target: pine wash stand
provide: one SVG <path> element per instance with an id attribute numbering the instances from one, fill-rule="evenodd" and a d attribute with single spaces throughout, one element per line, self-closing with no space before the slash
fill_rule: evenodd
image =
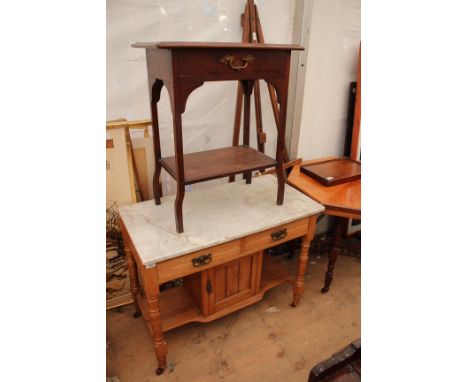
<path id="1" fill-rule="evenodd" d="M 155 170 L 153 185 L 156 205 L 160 205 L 162 193 L 159 178 L 162 167 L 177 181 L 177 196 L 175 200 L 175 219 L 178 234 L 184 230 L 182 208 L 186 185 L 242 173 L 247 183 L 251 183 L 252 171 L 275 167 L 278 181 L 278 188 L 276 198 L 278 206 L 283 203 L 285 177 L 283 168 L 285 144 L 285 133 L 290 61 L 291 50 L 304 50 L 298 45 L 238 43 L 159 42 L 161 43 L 135 43 L 131 47 L 146 48 L 146 53 L 155 157 Z M 183 154 L 182 117 L 190 93 L 207 81 L 234 81 L 241 81 L 244 97 L 243 145 L 187 154 Z M 277 139 L 276 160 L 254 149 L 249 146 L 250 128 L 250 105 L 253 86 L 257 79 L 263 79 L 275 89 L 280 108 Z M 163 84 L 168 89 L 173 116 L 173 123 L 175 156 L 162 158 L 160 143 L 157 107 Z"/>
<path id="2" fill-rule="evenodd" d="M 135 303 L 135 318 L 142 313 L 151 333 L 158 366 L 156 374 L 161 374 L 166 366 L 167 348 L 163 333 L 190 322 L 209 322 L 261 300 L 267 290 L 284 283 L 291 283 L 293 287 L 292 305 L 297 306 L 304 291 L 304 279 L 310 243 L 314 235 L 317 215 L 323 211 L 324 207 L 288 185 L 285 185 L 284 205 L 276 206 L 274 200 L 278 183 L 273 175 L 253 177 L 253 183 L 247 188 L 243 182 L 227 183 L 210 188 L 187 193 L 185 204 L 187 233 L 178 234 L 173 226 L 172 219 L 174 196 L 164 197 L 160 206 L 156 206 L 153 200 L 119 207 L 131 284 L 131 290 Z M 265 249 L 298 237 L 303 238 L 296 276 L 291 275 L 279 261 L 264 253 Z M 168 281 L 183 278 L 183 284 L 160 292 L 160 285 Z"/>

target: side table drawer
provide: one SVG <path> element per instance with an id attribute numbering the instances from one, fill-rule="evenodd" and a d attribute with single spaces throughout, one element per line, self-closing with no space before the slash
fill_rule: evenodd
<path id="1" fill-rule="evenodd" d="M 176 66 L 178 74 L 184 76 L 190 75 L 202 79 L 215 79 L 219 80 L 240 79 L 250 79 L 263 78 L 266 76 L 285 76 L 288 70 L 288 65 L 290 56 L 290 52 L 278 51 L 257 50 L 257 51 L 237 49 L 229 50 L 185 50 L 181 49 L 173 52 L 173 59 Z"/>
<path id="2" fill-rule="evenodd" d="M 282 243 L 307 234 L 309 218 L 305 218 L 289 223 L 246 237 L 243 242 L 242 251 L 246 254 L 262 250 Z"/>
<path id="3" fill-rule="evenodd" d="M 239 257 L 240 251 L 240 240 L 235 240 L 233 241 L 192 253 L 175 258 L 167 260 L 157 264 L 158 280 L 161 283 L 181 277 L 216 266 Z"/>

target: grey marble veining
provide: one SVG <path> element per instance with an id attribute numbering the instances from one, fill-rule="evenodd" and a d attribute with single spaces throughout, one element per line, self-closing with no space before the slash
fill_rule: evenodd
<path id="1" fill-rule="evenodd" d="M 119 212 L 140 258 L 147 268 L 159 262 L 239 238 L 322 212 L 324 207 L 286 184 L 283 206 L 276 205 L 277 179 L 270 175 L 253 177 L 251 185 L 240 182 L 221 184 L 208 189 L 186 192 L 183 205 L 184 233 L 176 233 L 174 210 L 174 195 L 161 198 L 161 205 L 155 205 L 153 200 L 119 207 Z"/>

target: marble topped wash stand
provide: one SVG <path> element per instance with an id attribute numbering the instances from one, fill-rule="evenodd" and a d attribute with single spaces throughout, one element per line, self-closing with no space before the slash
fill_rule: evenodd
<path id="1" fill-rule="evenodd" d="M 281 207 L 276 204 L 277 180 L 271 174 L 254 178 L 249 186 L 242 182 L 223 184 L 207 189 L 187 193 L 184 204 L 185 233 L 177 233 L 173 223 L 173 205 L 175 196 L 169 196 L 161 199 L 161 205 L 156 206 L 152 200 L 119 208 L 131 283 L 131 291 L 134 298 L 137 317 L 142 313 L 152 335 L 158 366 L 156 374 L 161 374 L 166 366 L 167 347 L 163 333 L 190 322 L 209 322 L 261 300 L 267 290 L 284 283 L 292 283 L 292 307 L 298 304 L 304 291 L 304 279 L 310 242 L 314 236 L 317 216 L 324 210 L 323 206 L 288 185 L 285 186 L 284 203 Z M 302 238 L 301 250 L 298 262 L 297 274 L 293 276 L 278 260 L 264 254 L 264 250 L 298 237 Z M 159 285 L 168 281 L 183 278 L 183 285 L 160 292 Z"/>

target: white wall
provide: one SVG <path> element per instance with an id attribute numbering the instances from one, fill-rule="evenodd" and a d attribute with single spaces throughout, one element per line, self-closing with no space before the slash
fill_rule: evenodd
<path id="1" fill-rule="evenodd" d="M 360 38 L 360 0 L 255 0 L 259 10 L 266 41 L 273 43 L 302 43 L 307 50 L 299 55 L 300 64 L 297 69 L 297 92 L 289 98 L 297 105 L 288 105 L 288 115 L 294 118 L 294 124 L 288 117 L 288 131 L 292 131 L 291 158 L 300 157 L 308 159 L 331 155 L 341 155 L 345 131 L 349 82 L 356 79 L 357 57 Z M 245 0 L 107 0 L 107 119 L 126 118 L 130 120 L 150 118 L 145 55 L 143 50 L 131 48 L 130 44 L 136 41 L 186 40 L 191 41 L 241 41 L 240 15 L 245 4 Z M 184 151 L 191 152 L 228 146 L 231 142 L 236 89 L 236 83 L 207 83 L 192 93 L 183 116 L 184 128 Z M 173 155 L 172 123 L 168 97 L 164 89 L 159 107 L 162 147 L 163 155 Z M 262 84 L 262 105 L 264 128 L 268 136 L 265 153 L 274 156 L 276 141 L 276 130 L 266 86 Z M 163 183 L 170 186 L 169 193 L 173 188 L 172 180 L 163 172 Z M 303 26 L 302 37 L 297 36 L 298 23 Z M 255 144 L 255 129 L 251 128 L 251 143 Z M 255 124 L 252 104 L 251 125 Z"/>
<path id="2" fill-rule="evenodd" d="M 305 159 L 312 159 L 325 156 L 342 155 L 344 142 L 348 107 L 349 83 L 356 80 L 359 44 L 360 40 L 360 0 L 311 0 L 311 6 L 307 11 L 312 12 L 310 25 L 309 35 L 309 41 L 307 49 L 307 62 L 300 127 L 292 146 L 292 156 L 301 157 Z"/>
<path id="3" fill-rule="evenodd" d="M 129 120 L 150 118 L 145 50 L 130 47 L 133 42 L 174 41 L 223 41 L 240 42 L 242 38 L 240 18 L 246 4 L 244 0 L 107 0 L 107 120 L 125 118 Z M 183 118 L 184 149 L 186 153 L 231 146 L 237 83 L 232 82 L 209 82 L 197 89 L 190 95 Z M 296 0 L 256 0 L 266 41 L 270 43 L 293 43 L 294 16 Z M 164 87 L 158 108 L 161 142 L 163 156 L 173 155 L 174 151 L 172 125 L 172 116 L 167 92 Z M 266 85 L 261 81 L 262 99 L 263 127 L 267 135 L 266 154 L 274 157 L 276 150 L 276 127 Z M 174 181 L 163 171 L 163 185 L 165 194 L 174 192 Z M 251 117 L 251 145 L 255 147 L 255 116 L 252 96 Z M 207 183 L 200 183 L 193 187 L 204 187 Z"/>

